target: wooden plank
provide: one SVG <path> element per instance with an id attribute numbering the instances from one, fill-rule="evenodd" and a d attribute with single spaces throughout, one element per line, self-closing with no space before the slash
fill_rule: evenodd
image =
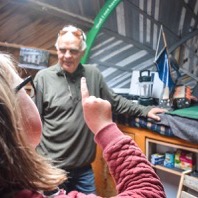
<path id="1" fill-rule="evenodd" d="M 36 49 L 45 50 L 49 52 L 50 54 L 57 55 L 57 52 L 56 51 L 43 49 L 33 47 L 29 46 L 20 45 L 12 43 L 2 42 L 0 42 L 0 46 L 4 47 L 15 48 L 19 49 L 23 47 L 28 48 L 32 48 Z"/>
<path id="2" fill-rule="evenodd" d="M 185 146 L 180 145 L 172 144 L 165 142 L 164 142 L 157 140 L 147 138 L 146 141 L 157 144 L 163 145 L 169 147 L 177 148 L 190 151 L 193 152 L 198 153 L 198 149 L 196 148 L 189 148 Z"/>
<path id="3" fill-rule="evenodd" d="M 197 198 L 197 196 L 195 196 L 184 191 L 182 191 L 181 196 L 180 198 Z"/>
<path id="4" fill-rule="evenodd" d="M 189 188 L 198 192 L 198 178 L 192 176 L 186 175 L 185 174 L 183 185 L 184 185 Z"/>
<path id="5" fill-rule="evenodd" d="M 181 196 L 183 185 L 184 177 L 185 175 L 190 173 L 192 171 L 189 170 L 187 170 L 183 172 L 181 176 L 179 185 L 177 194 L 177 198 L 180 198 Z"/>
<path id="6" fill-rule="evenodd" d="M 33 0 L 29 0 L 25 2 L 22 2 L 14 1 L 14 3 L 25 4 L 29 6 L 27 7 L 31 7 L 31 8 L 43 13 L 45 13 L 47 15 L 51 14 L 50 15 L 62 18 L 62 19 L 66 19 L 66 18 L 78 24 L 82 24 L 88 27 L 89 26 L 93 24 L 93 20 L 91 20 L 87 18 L 71 12 L 65 11 L 67 10 L 61 9 L 59 8 L 46 3 L 43 3 L 39 1 Z"/>

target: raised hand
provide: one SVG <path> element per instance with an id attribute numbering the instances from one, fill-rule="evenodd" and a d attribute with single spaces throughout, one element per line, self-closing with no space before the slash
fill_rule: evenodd
<path id="1" fill-rule="evenodd" d="M 96 133 L 106 126 L 112 123 L 112 119 L 111 104 L 106 100 L 100 99 L 102 98 L 97 98 L 94 96 L 89 96 L 89 92 L 87 87 L 86 80 L 83 76 L 81 79 L 81 88 L 82 104 L 84 117 L 85 121 L 92 132 Z"/>

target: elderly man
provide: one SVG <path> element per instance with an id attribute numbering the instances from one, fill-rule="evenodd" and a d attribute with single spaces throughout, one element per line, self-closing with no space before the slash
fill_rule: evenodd
<path id="1" fill-rule="evenodd" d="M 59 33 L 55 46 L 57 47 L 58 60 L 57 64 L 46 69 L 44 69 L 38 72 L 34 80 L 35 86 L 37 90 L 35 101 L 41 116 L 43 124 L 42 135 L 41 141 L 36 150 L 41 154 L 53 159 L 58 166 L 68 171 L 69 173 L 69 180 L 63 185 L 68 192 L 75 189 L 86 194 L 95 193 L 94 176 L 91 165 L 95 158 L 96 150 L 96 146 L 93 139 L 93 134 L 89 132 L 89 129 L 84 121 L 81 101 L 80 86 L 80 81 L 81 77 L 86 77 L 90 95 L 102 98 L 107 100 L 111 103 L 113 112 L 115 113 L 132 115 L 133 116 L 142 116 L 154 119 L 159 120 L 157 113 L 161 113 L 165 111 L 159 108 L 145 107 L 134 103 L 114 93 L 106 84 L 100 71 L 95 67 L 91 65 L 82 65 L 80 62 L 86 48 L 86 37 L 83 31 L 75 26 L 70 25 L 64 27 Z"/>

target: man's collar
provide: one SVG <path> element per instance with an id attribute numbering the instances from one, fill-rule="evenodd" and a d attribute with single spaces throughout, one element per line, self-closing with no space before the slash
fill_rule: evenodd
<path id="1" fill-rule="evenodd" d="M 84 76 L 84 70 L 85 72 L 83 65 L 80 63 L 77 68 L 77 70 L 73 73 L 71 74 L 63 70 L 60 64 L 57 64 L 57 75 L 60 76 L 65 76 L 66 74 L 66 76 L 71 78 L 75 78 L 80 76 L 80 77 Z"/>

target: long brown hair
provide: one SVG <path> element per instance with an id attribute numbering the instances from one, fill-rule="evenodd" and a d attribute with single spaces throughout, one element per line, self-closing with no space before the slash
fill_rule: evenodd
<path id="1" fill-rule="evenodd" d="M 6 67 L 10 67 L 13 62 L 10 56 L 1 54 L 0 57 L 0 189 L 9 189 L 14 188 L 36 190 L 36 191 L 45 190 L 53 190 L 66 179 L 66 175 L 64 171 L 53 166 L 50 161 L 41 156 L 34 150 L 25 142 L 23 137 L 25 132 L 23 128 L 21 112 L 20 109 L 23 107 L 19 107 L 17 97 L 11 85 L 11 79 L 7 77 L 5 70 Z M 4 63 L 11 63 L 8 65 Z"/>

